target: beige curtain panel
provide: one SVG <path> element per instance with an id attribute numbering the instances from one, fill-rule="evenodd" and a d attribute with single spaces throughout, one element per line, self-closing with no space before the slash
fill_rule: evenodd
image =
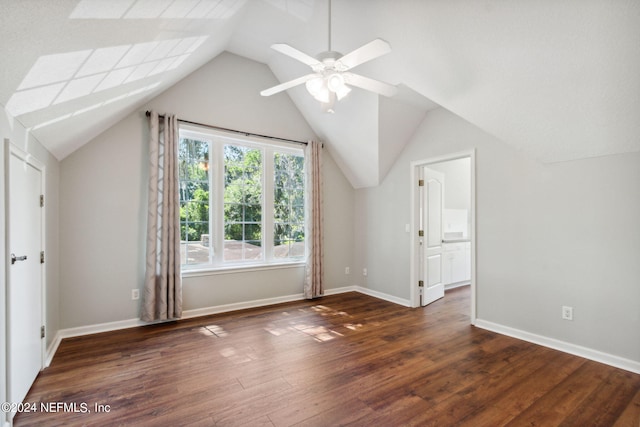
<path id="1" fill-rule="evenodd" d="M 178 170 L 178 127 L 176 115 L 161 116 L 152 111 L 149 118 L 150 134 L 149 159 L 149 188 L 146 259 L 146 270 L 141 319 L 148 322 L 180 318 L 182 314 L 182 288 L 180 266 L 180 234 L 179 211 Z"/>
<path id="2" fill-rule="evenodd" d="M 307 216 L 305 237 L 306 247 L 306 263 L 304 289 L 304 298 L 311 299 L 324 295 L 323 246 L 323 190 L 322 167 L 322 144 L 311 140 L 307 145 L 305 152 L 305 161 L 306 181 L 305 186 L 306 192 L 305 207 Z"/>

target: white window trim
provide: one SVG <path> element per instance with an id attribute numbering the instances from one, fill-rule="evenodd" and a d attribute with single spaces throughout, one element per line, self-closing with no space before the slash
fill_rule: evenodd
<path id="1" fill-rule="evenodd" d="M 233 133 L 221 131 L 189 124 L 180 124 L 179 129 L 180 137 L 184 136 L 209 142 L 209 170 L 214 172 L 209 174 L 209 228 L 212 238 L 213 255 L 210 251 L 210 264 L 182 264 L 181 269 L 183 277 L 191 277 L 216 274 L 253 271 L 284 268 L 298 268 L 305 265 L 306 254 L 299 258 L 289 258 L 279 259 L 273 258 L 273 234 L 274 224 L 273 215 L 265 215 L 265 212 L 273 212 L 274 205 L 273 182 L 267 185 L 267 176 L 274 177 L 273 156 L 274 152 L 300 155 L 304 156 L 304 149 L 300 147 L 292 147 L 292 143 L 283 142 L 252 136 L 245 136 L 239 137 Z M 262 221 L 262 239 L 264 251 L 262 260 L 251 260 L 231 262 L 224 262 L 222 256 L 215 255 L 224 249 L 224 192 L 219 190 L 223 188 L 224 176 L 224 163 L 223 148 L 225 143 L 234 143 L 238 145 L 261 149 L 263 158 L 262 189 L 262 204 L 263 208 Z M 211 229 L 219 231 L 211 233 Z"/>

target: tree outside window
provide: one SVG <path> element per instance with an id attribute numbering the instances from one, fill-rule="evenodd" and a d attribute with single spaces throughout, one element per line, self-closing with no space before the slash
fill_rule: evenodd
<path id="1" fill-rule="evenodd" d="M 304 157 L 300 148 L 240 141 L 210 133 L 185 131 L 181 129 L 179 155 L 181 251 L 183 266 L 202 268 L 221 266 L 229 264 L 257 264 L 301 260 L 305 252 L 304 240 L 305 224 L 304 201 Z"/>
<path id="2" fill-rule="evenodd" d="M 224 195 L 224 260 L 258 260 L 263 258 L 262 237 L 262 207 L 263 203 L 262 190 L 262 150 L 232 145 L 224 145 L 225 182 Z"/>

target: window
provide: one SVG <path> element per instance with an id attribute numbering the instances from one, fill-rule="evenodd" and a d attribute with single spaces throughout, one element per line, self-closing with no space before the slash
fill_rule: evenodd
<path id="1" fill-rule="evenodd" d="M 239 138 L 209 130 L 189 126 L 180 128 L 179 169 L 181 244 L 181 259 L 184 270 L 236 266 L 249 266 L 288 262 L 302 261 L 305 254 L 304 236 L 305 228 L 304 201 L 304 160 L 302 148 L 288 144 L 281 145 L 255 138 Z"/>
<path id="2" fill-rule="evenodd" d="M 288 154 L 276 152 L 274 156 L 274 258 L 304 257 L 304 234 L 305 230 L 304 199 L 304 177 L 303 173 L 304 159 L 301 155 Z"/>

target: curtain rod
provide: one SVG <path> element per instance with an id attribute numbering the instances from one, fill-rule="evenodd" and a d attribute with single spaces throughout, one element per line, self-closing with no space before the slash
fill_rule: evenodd
<path id="1" fill-rule="evenodd" d="M 265 138 L 299 144 L 307 145 L 307 142 L 289 139 L 271 136 L 242 131 L 212 125 L 204 124 L 196 122 L 186 120 L 178 119 L 178 122 L 205 127 L 218 130 L 240 134 L 247 136 L 251 136 Z M 150 117 L 151 111 L 147 110 L 145 114 L 148 117 Z M 159 117 L 164 117 L 164 114 L 159 114 Z"/>

